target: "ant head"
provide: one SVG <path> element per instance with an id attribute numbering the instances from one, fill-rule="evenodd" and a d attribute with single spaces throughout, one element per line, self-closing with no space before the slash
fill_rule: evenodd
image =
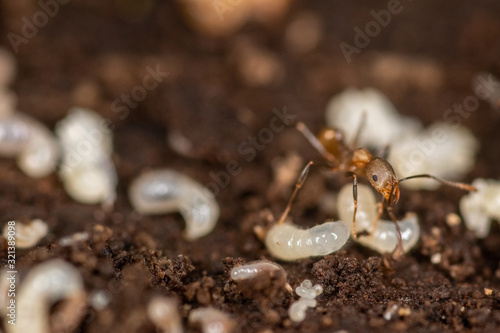
<path id="1" fill-rule="evenodd" d="M 399 191 L 398 180 L 396 176 L 395 172 L 391 165 L 384 159 L 376 157 L 366 164 L 365 169 L 366 174 L 372 186 L 380 193 L 384 196 L 389 205 L 395 204 L 399 199 Z"/>

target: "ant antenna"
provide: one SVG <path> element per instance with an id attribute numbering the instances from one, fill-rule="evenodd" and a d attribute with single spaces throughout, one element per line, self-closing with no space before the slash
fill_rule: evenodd
<path id="1" fill-rule="evenodd" d="M 435 180 L 445 185 L 446 185 L 468 191 L 477 192 L 477 188 L 473 186 L 466 184 L 463 183 L 450 181 L 443 179 L 427 174 L 421 174 L 419 175 L 415 175 L 403 178 L 398 180 L 398 182 L 406 181 L 407 180 L 417 178 L 430 178 Z"/>

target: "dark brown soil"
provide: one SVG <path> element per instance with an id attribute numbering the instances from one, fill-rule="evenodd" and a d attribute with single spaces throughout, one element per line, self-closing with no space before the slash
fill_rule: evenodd
<path id="1" fill-rule="evenodd" d="M 324 292 L 303 323 L 293 325 L 286 312 L 295 297 L 273 279 L 254 285 L 237 285 L 229 279 L 228 270 L 240 262 L 272 258 L 252 230 L 255 225 L 266 225 L 266 211 L 279 216 L 290 194 L 290 187 L 275 188 L 271 162 L 295 150 L 305 161 L 316 157 L 304 139 L 292 128 L 275 133 L 272 141 L 244 154 L 239 147 L 269 125 L 274 109 L 288 111 L 316 131 L 324 125 L 324 109 L 330 97 L 348 87 L 376 87 L 386 94 L 403 114 L 417 116 L 426 124 L 443 119 L 445 111 L 475 93 L 470 84 L 476 72 L 485 71 L 500 76 L 500 5 L 498 1 L 467 2 L 447 1 L 431 2 L 401 1 L 404 8 L 348 65 L 338 45 L 343 41 L 352 44 L 355 26 L 362 26 L 373 19 L 369 11 L 385 9 L 387 3 L 316 1 L 294 2 L 284 19 L 267 26 L 251 22 L 230 37 L 214 38 L 195 33 L 184 21 L 173 1 L 156 1 L 146 16 L 138 21 L 127 20 L 117 13 L 116 1 L 74 0 L 62 6 L 56 16 L 25 44 L 19 45 L 17 78 L 13 87 L 19 98 L 19 108 L 51 127 L 75 104 L 95 109 L 114 124 L 115 162 L 119 177 L 117 202 L 111 213 L 97 206 L 77 204 L 66 195 L 56 174 L 36 181 L 23 174 L 11 159 L 0 160 L 0 220 L 25 222 L 38 217 L 48 222 L 51 231 L 34 250 L 18 250 L 18 268 L 21 278 L 36 264 L 51 258 L 63 258 L 80 269 L 88 293 L 100 290 L 110 292 L 111 302 L 103 311 L 88 307 L 77 332 L 156 332 L 144 309 L 153 295 L 168 295 L 178 299 L 185 326 L 190 309 L 210 305 L 229 313 L 238 322 L 238 332 L 404 332 L 498 331 L 500 326 L 500 227 L 494 222 L 490 236 L 480 241 L 461 224 L 452 226 L 445 223 L 447 213 L 456 212 L 462 192 L 448 188 L 420 192 L 403 190 L 396 212 L 416 211 L 423 229 L 420 243 L 398 263 L 351 242 L 342 251 L 325 257 L 282 264 L 293 288 L 306 278 L 322 285 Z M 230 177 L 228 186 L 217 186 L 221 217 L 213 233 L 191 243 L 181 237 L 185 225 L 180 215 L 142 216 L 133 211 L 127 197 L 128 184 L 143 170 L 164 167 L 175 169 L 215 188 L 214 175 L 221 176 L 232 159 L 240 164 L 242 172 Z M 480 178 L 498 178 L 500 122 L 499 112 L 482 100 L 476 110 L 460 121 L 479 138 L 482 146 L 473 170 L 464 181 Z M 443 74 L 440 82 L 415 83 L 410 73 L 399 82 L 375 75 L 368 69 L 377 52 L 390 52 L 408 59 L 430 59 Z M 315 170 L 291 212 L 299 225 L 312 226 L 330 216 L 318 207 L 325 190 L 336 191 L 346 180 L 341 174 L 331 179 Z M 282 73 L 265 85 L 253 85 L 237 71 L 242 54 L 234 51 L 246 42 L 272 53 L 279 61 Z M 300 56 L 286 48 L 282 37 L 291 21 L 309 12 L 322 24 L 325 34 L 315 49 Z M 23 16 L 31 17 L 39 9 L 35 1 L 0 1 L 0 44 L 12 50 L 7 35 L 11 31 L 20 34 Z M 114 101 L 142 82 L 148 65 L 170 74 L 127 114 L 112 107 Z M 65 248 L 56 243 L 61 237 L 88 230 L 91 239 Z M 183 136 L 194 145 L 185 150 L 167 143 L 166 136 L 175 133 Z M 0 261 L 4 267 L 7 259 L 5 241 L 1 241 Z M 441 252 L 441 264 L 431 264 L 430 257 Z"/>

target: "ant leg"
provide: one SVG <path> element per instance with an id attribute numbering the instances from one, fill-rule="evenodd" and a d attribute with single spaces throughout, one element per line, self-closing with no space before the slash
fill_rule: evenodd
<path id="1" fill-rule="evenodd" d="M 362 114 L 360 123 L 358 126 L 355 136 L 351 145 L 351 150 L 356 149 L 358 144 L 359 138 L 364 127 L 366 123 L 366 121 L 367 115 L 365 110 Z"/>
<path id="2" fill-rule="evenodd" d="M 299 177 L 294 190 L 283 213 L 277 223 L 277 224 L 281 224 L 285 220 L 288 215 L 291 208 L 292 203 L 296 196 L 299 190 L 302 186 L 306 179 L 309 172 L 310 167 L 315 164 L 317 164 L 316 162 L 312 161 L 310 161 L 304 168 Z"/>
<path id="3" fill-rule="evenodd" d="M 372 225 L 372 229 L 370 233 L 370 237 L 372 238 L 374 234 L 379 221 L 383 213 L 383 205 L 384 205 L 383 201 L 378 201 L 377 204 L 378 214 L 376 219 L 373 223 Z"/>
<path id="4" fill-rule="evenodd" d="M 358 204 L 357 197 L 357 175 L 353 173 L 352 175 L 353 177 L 353 196 L 354 204 L 353 221 L 353 238 L 357 238 L 355 223 L 356 219 L 357 208 Z"/>
<path id="5" fill-rule="evenodd" d="M 397 258 L 401 257 L 404 253 L 404 251 L 402 241 L 402 237 L 398 223 L 398 222 L 394 214 L 391 206 L 386 206 L 387 211 L 392 221 L 395 223 L 398 237 L 398 241 L 397 245 L 392 254 L 393 258 L 397 259 Z"/>
<path id="6" fill-rule="evenodd" d="M 327 151 L 321 143 L 316 137 L 308 128 L 304 123 L 300 122 L 298 122 L 295 126 L 297 130 L 299 130 L 309 142 L 324 158 L 330 162 L 336 162 L 337 160 L 334 156 Z"/>
<path id="7" fill-rule="evenodd" d="M 476 188 L 470 185 L 458 182 L 449 181 L 438 177 L 427 174 L 418 174 L 420 175 L 415 175 L 403 178 L 398 180 L 398 182 L 406 181 L 407 180 L 417 178 L 430 178 L 435 180 L 445 185 L 446 185 L 468 191 L 477 192 Z"/>

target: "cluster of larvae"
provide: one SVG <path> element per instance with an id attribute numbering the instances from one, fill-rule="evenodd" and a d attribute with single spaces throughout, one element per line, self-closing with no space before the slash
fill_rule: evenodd
<path id="1" fill-rule="evenodd" d="M 345 185 L 338 194 L 337 209 L 341 221 L 333 222 L 326 222 L 308 229 L 302 229 L 295 225 L 290 223 L 274 224 L 267 233 L 265 239 L 266 246 L 273 256 L 282 260 L 294 260 L 314 256 L 322 256 L 336 251 L 343 247 L 353 232 L 353 221 L 354 205 L 352 195 L 352 185 Z M 356 227 L 358 233 L 365 231 L 370 235 L 361 235 L 354 240 L 380 253 L 390 253 L 396 248 L 398 241 L 398 236 L 395 224 L 391 221 L 381 220 L 375 223 L 377 216 L 377 207 L 375 195 L 369 186 L 358 184 L 358 207 L 356 215 Z M 420 229 L 416 214 L 408 214 L 403 220 L 398 222 L 401 233 L 404 251 L 408 252 L 417 242 L 420 236 Z"/>
<path id="2" fill-rule="evenodd" d="M 363 90 L 349 89 L 331 98 L 326 111 L 326 125 L 343 131 L 347 142 L 352 142 L 362 117 L 366 116 L 366 122 L 358 143 L 362 147 L 378 149 L 390 145 L 389 155 L 387 159 L 397 174 L 403 177 L 418 174 L 429 174 L 449 180 L 459 180 L 469 172 L 475 162 L 475 156 L 479 149 L 479 143 L 472 133 L 465 127 L 457 124 L 452 121 L 437 122 L 426 128 L 415 118 L 404 116 L 400 114 L 386 96 L 371 87 Z M 440 184 L 430 179 L 421 178 L 402 183 L 403 187 L 414 189 L 436 189 Z"/>

